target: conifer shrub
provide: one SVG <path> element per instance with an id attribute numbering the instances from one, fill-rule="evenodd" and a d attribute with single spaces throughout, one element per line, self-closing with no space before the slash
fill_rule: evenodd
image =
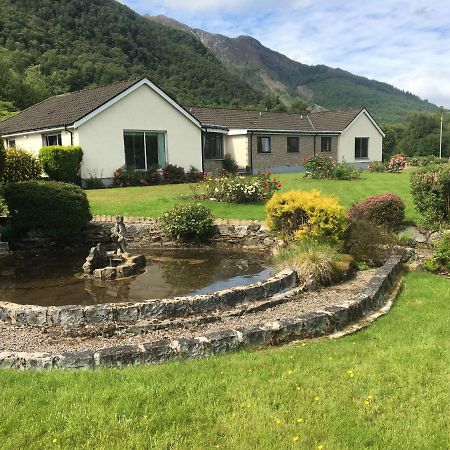
<path id="1" fill-rule="evenodd" d="M 80 146 L 49 146 L 41 148 L 39 155 L 39 159 L 42 165 L 44 172 L 48 175 L 51 180 L 77 184 L 80 184 L 80 170 L 83 157 L 83 152 Z"/>
<path id="2" fill-rule="evenodd" d="M 415 207 L 429 225 L 448 223 L 450 220 L 450 167 L 446 165 L 444 166 L 431 165 L 418 169 L 411 177 L 411 191 Z"/>
<path id="3" fill-rule="evenodd" d="M 344 237 L 347 225 L 347 218 L 344 210 L 336 198 L 329 196 L 322 196 L 320 192 L 316 190 L 309 191 L 291 191 L 279 194 L 279 193 L 274 194 L 270 200 L 266 203 L 267 223 L 270 230 L 278 233 L 287 238 L 292 238 L 295 240 L 300 240 L 305 237 L 318 238 L 316 239 L 325 238 L 334 241 L 338 241 Z"/>
<path id="4" fill-rule="evenodd" d="M 31 230 L 37 230 L 47 235 L 60 239 L 65 239 L 80 232 L 92 218 L 87 197 L 81 188 L 73 184 L 50 181 L 33 180 L 7 184 L 4 189 L 4 196 L 10 215 L 10 224 L 16 236 L 20 236 Z"/>
<path id="5" fill-rule="evenodd" d="M 372 222 L 377 225 L 384 226 L 393 230 L 398 229 L 404 220 L 405 214 L 405 205 L 399 196 L 389 193 L 369 197 L 363 201 L 355 204 L 349 209 L 348 214 L 351 221 L 363 220 L 367 220 Z"/>
<path id="6" fill-rule="evenodd" d="M 5 167 L 2 179 L 1 181 L 5 184 L 29 180 L 35 180 L 40 178 L 42 173 L 42 167 L 40 161 L 31 154 L 18 148 L 7 148 L 5 152 Z"/>
<path id="7" fill-rule="evenodd" d="M 215 231 L 214 218 L 210 210 L 201 204 L 189 203 L 187 204 L 179 204 L 164 213 L 161 218 L 161 228 L 164 233 L 177 241 L 183 242 L 198 241 L 207 241 L 214 235 Z"/>

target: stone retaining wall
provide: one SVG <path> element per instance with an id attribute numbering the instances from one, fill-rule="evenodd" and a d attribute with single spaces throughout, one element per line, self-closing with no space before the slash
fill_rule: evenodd
<path id="1" fill-rule="evenodd" d="M 80 305 L 54 306 L 47 307 L 0 302 L 0 320 L 18 326 L 48 327 L 53 326 L 60 327 L 67 331 L 80 328 L 135 323 L 139 321 L 157 319 L 164 319 L 182 317 L 233 307 L 239 304 L 244 304 L 267 298 L 294 287 L 297 282 L 297 276 L 294 271 L 286 269 L 266 281 L 245 286 L 222 290 L 209 294 L 192 296 L 176 297 L 172 299 L 158 299 L 135 303 L 115 303 L 84 306 Z"/>
<path id="2" fill-rule="evenodd" d="M 57 354 L 41 353 L 22 353 L 0 352 L 0 368 L 31 369 L 90 369 L 104 367 L 118 367 L 135 364 L 159 363 L 177 359 L 202 357 L 234 351 L 249 346 L 276 345 L 295 340 L 324 336 L 341 329 L 380 308 L 386 300 L 387 296 L 402 268 L 402 256 L 391 257 L 384 266 L 380 268 L 359 294 L 343 303 L 297 317 L 291 320 L 283 320 L 256 326 L 211 333 L 191 339 L 183 338 L 104 349 L 97 351 L 74 352 Z"/>
<path id="3" fill-rule="evenodd" d="M 216 234 L 207 246 L 217 248 L 233 248 L 238 247 L 246 249 L 251 249 L 264 250 L 271 247 L 276 244 L 276 240 L 268 231 L 263 222 L 253 221 L 216 220 Z M 142 217 L 128 217 L 124 219 L 127 229 L 127 240 L 130 246 L 136 248 L 146 248 L 150 247 L 159 248 L 173 248 L 186 247 L 185 243 L 182 245 L 172 241 L 160 232 L 158 219 Z M 85 240 L 92 244 L 99 242 L 110 242 L 110 230 L 115 220 L 115 216 L 95 216 L 85 234 Z"/>

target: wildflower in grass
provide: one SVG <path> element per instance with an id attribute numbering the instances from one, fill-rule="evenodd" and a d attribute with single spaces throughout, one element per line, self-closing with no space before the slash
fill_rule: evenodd
<path id="1" fill-rule="evenodd" d="M 320 444 L 317 446 L 317 450 L 323 450 L 324 449 L 324 445 L 323 444 Z"/>
<path id="2" fill-rule="evenodd" d="M 276 424 L 278 425 L 282 424 L 282 420 L 280 418 L 276 418 L 275 421 Z"/>
<path id="3" fill-rule="evenodd" d="M 295 436 L 292 438 L 293 442 L 298 442 L 300 438 L 299 436 Z"/>
<path id="4" fill-rule="evenodd" d="M 299 391 L 301 390 L 301 387 L 299 386 L 298 385 L 296 389 Z"/>
<path id="5" fill-rule="evenodd" d="M 289 375 L 293 375 L 294 371 L 292 370 L 288 370 L 287 374 Z"/>
<path id="6" fill-rule="evenodd" d="M 296 422 L 299 423 L 304 423 L 304 419 L 302 418 L 297 418 Z"/>
<path id="7" fill-rule="evenodd" d="M 57 440 L 55 437 L 52 442 L 55 444 L 56 442 L 57 444 Z"/>
<path id="8" fill-rule="evenodd" d="M 349 369 L 347 372 L 348 376 L 351 378 L 355 377 L 354 376 L 353 370 Z"/>
<path id="9" fill-rule="evenodd" d="M 369 400 L 365 400 L 364 403 L 364 405 L 368 406 L 369 404 L 370 406 L 370 401 Z"/>
<path id="10" fill-rule="evenodd" d="M 319 401 L 320 399 L 319 395 L 318 397 L 317 395 L 314 399 L 315 401 Z"/>

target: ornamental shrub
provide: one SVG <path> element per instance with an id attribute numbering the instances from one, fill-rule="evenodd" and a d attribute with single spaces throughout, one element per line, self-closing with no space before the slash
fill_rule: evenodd
<path id="1" fill-rule="evenodd" d="M 368 171 L 374 173 L 379 173 L 386 172 L 387 168 L 385 163 L 377 161 L 373 161 L 369 164 Z"/>
<path id="2" fill-rule="evenodd" d="M 440 158 L 436 156 L 432 155 L 428 155 L 430 156 L 423 156 L 409 157 L 408 160 L 408 165 L 415 167 L 421 167 L 431 165 L 441 164 L 445 164 L 449 162 L 449 158 Z"/>
<path id="3" fill-rule="evenodd" d="M 331 157 L 322 155 L 318 155 L 310 158 L 305 159 L 302 163 L 307 172 L 309 172 L 312 178 L 319 179 L 330 179 L 334 177 L 334 173 L 336 164 L 334 160 Z"/>
<path id="4" fill-rule="evenodd" d="M 166 183 L 172 184 L 183 183 L 186 181 L 186 177 L 184 168 L 176 165 L 170 164 L 169 164 L 164 168 L 163 169 L 163 176 Z"/>
<path id="5" fill-rule="evenodd" d="M 118 187 L 142 186 L 157 185 L 163 184 L 163 180 L 158 170 L 157 166 L 152 167 L 147 170 L 138 170 L 124 166 L 115 171 L 113 177 L 113 186 Z"/>
<path id="6" fill-rule="evenodd" d="M 353 221 L 364 220 L 370 221 L 377 225 L 384 226 L 392 230 L 398 229 L 405 217 L 405 205 L 399 196 L 389 193 L 369 197 L 365 200 L 352 206 L 348 212 L 349 219 Z"/>
<path id="7" fill-rule="evenodd" d="M 10 213 L 10 222 L 15 235 L 22 235 L 31 230 L 37 230 L 47 235 L 60 239 L 65 239 L 80 232 L 92 218 L 87 197 L 80 187 L 72 184 L 50 181 L 25 181 L 6 185 L 4 192 L 4 197 Z"/>
<path id="8" fill-rule="evenodd" d="M 332 177 L 333 179 L 342 180 L 350 180 L 359 179 L 361 176 L 361 172 L 354 167 L 347 163 L 343 162 L 335 165 L 334 170 L 333 176 Z"/>
<path id="9" fill-rule="evenodd" d="M 223 170 L 228 174 L 236 174 L 238 171 L 239 166 L 238 165 L 231 155 L 227 154 L 226 154 L 223 161 Z"/>
<path id="10" fill-rule="evenodd" d="M 434 272 L 441 272 L 446 273 L 450 272 L 450 231 L 444 234 L 443 239 L 437 244 L 436 249 L 432 257 L 424 262 L 424 269 Z"/>
<path id="11" fill-rule="evenodd" d="M 363 263 L 368 266 L 373 267 L 381 266 L 389 257 L 393 251 L 396 241 L 395 236 L 386 228 L 367 220 L 350 220 L 344 242 L 344 251 L 350 254 L 358 264 Z"/>
<path id="12" fill-rule="evenodd" d="M 186 181 L 193 183 L 196 183 L 204 180 L 204 173 L 195 168 L 196 167 L 191 166 L 190 169 L 186 175 Z"/>
<path id="13" fill-rule="evenodd" d="M 83 157 L 83 152 L 80 146 L 49 146 L 41 148 L 39 155 L 39 159 L 42 165 L 44 172 L 48 175 L 51 180 L 71 183 L 80 184 L 81 180 L 80 175 L 80 170 Z"/>
<path id="14" fill-rule="evenodd" d="M 175 240 L 183 242 L 198 241 L 206 241 L 212 237 L 215 231 L 214 218 L 210 210 L 201 204 L 188 203 L 190 204 L 179 204 L 164 213 L 161 219 L 161 228 L 163 232 Z"/>
<path id="15" fill-rule="evenodd" d="M 279 233 L 285 237 L 300 240 L 306 237 L 310 237 L 319 239 L 326 238 L 334 241 L 338 241 L 344 237 L 347 225 L 347 219 L 344 209 L 334 197 L 326 196 L 322 196 L 320 192 L 316 190 L 309 191 L 290 191 L 285 193 L 273 195 L 266 205 L 267 219 L 266 219 L 269 229 Z"/>
<path id="16" fill-rule="evenodd" d="M 22 181 L 39 179 L 42 173 L 42 167 L 40 161 L 31 154 L 18 148 L 8 148 L 6 151 L 5 170 L 1 181 L 6 184 Z"/>
<path id="17" fill-rule="evenodd" d="M 341 281 L 350 275 L 354 268 L 353 259 L 350 255 L 341 254 L 336 247 L 336 246 L 326 242 L 319 242 L 315 240 L 305 238 L 282 249 L 275 257 L 275 263 L 280 269 L 288 267 L 296 271 L 300 280 L 307 283 L 310 288 L 314 288 L 332 283 Z"/>
<path id="18" fill-rule="evenodd" d="M 407 161 L 406 156 L 401 154 L 397 154 L 392 156 L 390 160 L 387 164 L 387 172 L 396 173 L 400 173 L 405 169 Z"/>
<path id="19" fill-rule="evenodd" d="M 427 166 L 417 170 L 411 177 L 411 191 L 416 208 L 423 216 L 426 222 L 431 225 L 442 223 L 448 223 L 450 220 L 450 167 L 446 165 L 444 166 Z"/>
<path id="20" fill-rule="evenodd" d="M 270 172 L 266 171 L 254 177 L 250 176 L 231 176 L 209 177 L 202 187 L 204 191 L 199 197 L 209 199 L 214 199 L 218 201 L 230 203 L 255 203 L 265 201 L 273 195 L 282 186 L 277 178 L 271 176 Z"/>

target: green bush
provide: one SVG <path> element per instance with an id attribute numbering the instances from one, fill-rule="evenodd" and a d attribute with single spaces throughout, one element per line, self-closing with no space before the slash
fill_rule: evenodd
<path id="1" fill-rule="evenodd" d="M 340 163 L 336 163 L 331 156 L 319 155 L 305 159 L 302 163 L 306 170 L 313 179 L 328 179 L 351 180 L 360 178 L 360 171 L 345 162 Z"/>
<path id="2" fill-rule="evenodd" d="M 47 181 L 24 181 L 7 185 L 4 189 L 4 197 L 10 213 L 10 222 L 16 236 L 24 235 L 28 231 L 34 229 L 56 238 L 63 239 L 79 233 L 92 217 L 90 211 L 88 200 L 84 192 L 76 185 L 59 182 Z"/>
<path id="3" fill-rule="evenodd" d="M 196 241 L 206 241 L 212 237 L 215 231 L 214 218 L 210 210 L 202 205 L 190 203 L 191 204 L 179 204 L 164 213 L 161 219 L 161 227 L 163 232 L 175 240 L 183 242 Z"/>
<path id="4" fill-rule="evenodd" d="M 307 282 L 309 286 L 316 287 L 329 284 L 340 281 L 348 276 L 354 270 L 353 258 L 349 255 L 341 254 L 336 247 L 325 242 L 319 242 L 309 239 L 303 239 L 303 240 L 290 245 L 282 250 L 276 255 L 275 262 L 280 269 L 288 267 L 296 271 L 299 277 L 302 282 Z"/>
<path id="5" fill-rule="evenodd" d="M 186 176 L 184 168 L 173 164 L 168 164 L 167 166 L 163 168 L 163 176 L 166 183 L 173 184 L 184 183 L 186 180 Z"/>
<path id="6" fill-rule="evenodd" d="M 228 154 L 226 154 L 223 161 L 223 170 L 228 174 L 236 174 L 238 171 L 238 167 L 239 167 L 235 160 Z"/>
<path id="7" fill-rule="evenodd" d="M 450 167 L 446 165 L 444 166 L 431 165 L 421 168 L 411 175 L 411 189 L 412 195 L 416 208 L 423 216 L 426 222 L 431 225 L 442 223 L 448 223 L 450 219 Z"/>
<path id="8" fill-rule="evenodd" d="M 408 163 L 410 166 L 417 167 L 422 167 L 430 165 L 442 164 L 446 164 L 450 161 L 449 160 L 448 158 L 440 158 L 436 156 L 432 155 L 427 155 L 429 156 L 419 156 L 409 157 L 408 159 Z"/>
<path id="9" fill-rule="evenodd" d="M 0 181 L 2 178 L 5 170 L 6 160 L 6 153 L 3 140 L 1 136 L 0 137 Z"/>
<path id="10" fill-rule="evenodd" d="M 359 179 L 361 176 L 361 172 L 354 167 L 347 163 L 343 162 L 342 163 L 336 164 L 334 168 L 333 178 L 335 179 L 342 180 L 352 180 Z"/>
<path id="11" fill-rule="evenodd" d="M 320 192 L 316 190 L 309 191 L 291 191 L 279 194 L 277 193 L 266 203 L 267 222 L 269 230 L 280 233 L 283 237 L 298 240 L 305 238 L 328 239 L 334 241 L 338 241 L 344 236 L 347 225 L 347 218 L 344 210 L 337 200 L 333 197 L 327 196 L 322 196 Z"/>
<path id="12" fill-rule="evenodd" d="M 113 186 L 118 187 L 143 186 L 155 185 L 159 185 L 163 183 L 163 180 L 160 174 L 156 165 L 146 170 L 139 170 L 131 168 L 128 168 L 125 166 L 116 170 L 113 176 Z"/>
<path id="13" fill-rule="evenodd" d="M 39 179 L 42 173 L 42 167 L 38 159 L 29 153 L 18 148 L 8 148 L 6 151 L 5 170 L 1 181 L 6 184 L 22 181 Z"/>
<path id="14" fill-rule="evenodd" d="M 363 201 L 355 204 L 349 209 L 348 214 L 349 218 L 354 221 L 361 220 L 367 220 L 371 221 L 377 225 L 384 226 L 390 229 L 394 230 L 399 228 L 403 221 L 405 216 L 405 205 L 399 196 L 389 193 L 388 193 L 378 195 L 369 197 Z"/>
<path id="15" fill-rule="evenodd" d="M 186 175 L 186 181 L 193 183 L 196 183 L 204 180 L 204 173 L 200 171 L 193 166 L 191 166 L 190 169 Z"/>
<path id="16" fill-rule="evenodd" d="M 368 171 L 374 173 L 379 173 L 386 172 L 387 168 L 385 163 L 378 161 L 373 161 L 369 164 Z"/>
<path id="17" fill-rule="evenodd" d="M 83 157 L 83 153 L 81 147 L 75 146 L 51 146 L 40 148 L 39 156 L 44 172 L 48 175 L 51 180 L 71 183 L 80 184 L 80 169 Z"/>
<path id="18" fill-rule="evenodd" d="M 350 254 L 358 264 L 364 263 L 370 266 L 381 266 L 389 257 L 396 242 L 395 236 L 384 227 L 378 225 L 368 220 L 360 220 L 351 220 L 348 227 L 344 243 L 344 251 Z"/>
<path id="19" fill-rule="evenodd" d="M 444 236 L 442 240 L 437 244 L 433 257 L 429 259 L 424 262 L 424 268 L 432 272 L 443 272 L 448 273 L 450 270 L 450 234 L 448 231 Z"/>
<path id="20" fill-rule="evenodd" d="M 97 177 L 95 174 L 91 174 L 90 173 L 89 178 L 83 180 L 84 184 L 84 188 L 89 190 L 89 189 L 93 190 L 94 189 L 103 189 L 106 187 L 104 183 L 101 178 Z"/>

